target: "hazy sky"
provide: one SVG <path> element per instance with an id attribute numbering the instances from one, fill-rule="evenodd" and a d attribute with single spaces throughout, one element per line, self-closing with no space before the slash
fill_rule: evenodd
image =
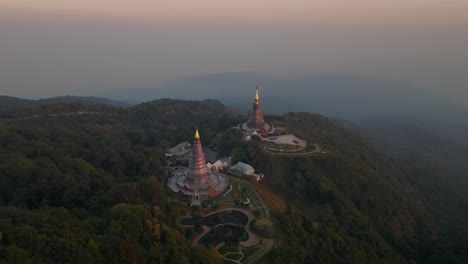
<path id="1" fill-rule="evenodd" d="M 99 16 L 107 15 L 133 17 L 172 22 L 176 21 L 183 22 L 203 21 L 218 22 L 229 21 L 237 23 L 272 23 L 276 24 L 293 23 L 315 23 L 332 25 L 377 23 L 385 25 L 410 25 L 421 24 L 425 25 L 456 24 L 468 21 L 466 14 L 468 6 L 468 2 L 463 0 L 372 0 L 291 0 L 287 1 L 279 0 L 240 0 L 230 1 L 208 0 L 173 0 L 169 1 L 147 0 L 82 0 L 78 1 L 68 0 L 17 0 L 13 1 L 2 1 L 5 8 L 20 8 L 32 10 L 46 10 L 64 14 L 69 13 L 94 15 Z"/>
<path id="2" fill-rule="evenodd" d="M 167 1 L 149 0 L 20 0 L 10 1 L 0 0 L 0 94 L 33 98 L 67 94 L 88 95 L 103 90 L 137 87 L 175 78 L 193 75 L 235 71 L 252 71 L 280 75 L 299 75 L 311 73 L 340 73 L 365 75 L 410 81 L 435 92 L 468 103 L 468 0 L 292 0 L 286 1 L 264 0 L 238 0 L 234 1 L 206 0 Z"/>

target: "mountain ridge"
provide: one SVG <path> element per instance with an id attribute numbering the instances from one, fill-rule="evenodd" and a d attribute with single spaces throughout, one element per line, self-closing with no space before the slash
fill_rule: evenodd
<path id="1" fill-rule="evenodd" d="M 25 99 L 16 97 L 6 96 L 0 95 L 0 111 L 10 111 L 23 108 L 27 108 L 34 107 L 51 104 L 68 103 L 79 103 L 87 105 L 108 105 L 118 107 L 125 107 L 129 104 L 105 98 L 100 97 L 88 96 L 60 96 L 35 100 L 29 99 Z"/>
<path id="2" fill-rule="evenodd" d="M 335 117 L 356 120 L 367 116 L 371 113 L 377 115 L 406 115 L 421 118 L 429 116 L 439 120 L 450 119 L 466 123 L 465 116 L 468 112 L 468 108 L 464 105 L 426 90 L 409 82 L 364 76 L 332 74 L 313 74 L 294 77 L 285 77 L 273 76 L 252 72 L 246 72 L 236 73 L 229 73 L 211 74 L 177 79 L 157 85 L 140 88 L 123 89 L 98 93 L 97 95 L 119 100 L 128 101 L 135 103 L 160 98 L 176 98 L 188 100 L 201 100 L 205 98 L 218 99 L 231 108 L 246 110 L 250 108 L 250 103 L 254 93 L 255 84 L 259 84 L 260 96 L 267 112 L 274 113 L 283 113 L 291 111 L 318 112 Z M 294 105 L 294 110 L 289 106 Z"/>

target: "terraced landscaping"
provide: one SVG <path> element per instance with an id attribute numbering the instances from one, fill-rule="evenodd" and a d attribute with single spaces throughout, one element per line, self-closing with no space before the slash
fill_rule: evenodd
<path id="1" fill-rule="evenodd" d="M 269 215 L 265 205 L 253 186 L 246 180 L 233 177 L 229 177 L 232 185 L 232 192 L 211 202 L 204 207 L 194 211 L 192 210 L 192 216 L 188 216 L 180 219 L 180 224 L 186 228 L 198 228 L 194 237 L 193 244 L 202 244 L 208 247 L 215 247 L 226 263 L 251 263 L 257 260 L 271 249 L 271 245 L 259 242 L 267 237 L 260 238 L 258 234 L 252 233 L 250 224 L 259 222 L 263 226 L 265 222 L 270 223 Z M 240 205 L 239 202 L 243 202 L 247 200 L 251 202 L 247 205 Z"/>

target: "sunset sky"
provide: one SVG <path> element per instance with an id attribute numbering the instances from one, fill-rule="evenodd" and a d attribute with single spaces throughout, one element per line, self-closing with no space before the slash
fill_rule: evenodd
<path id="1" fill-rule="evenodd" d="M 96 91 L 150 84 L 187 76 L 220 72 L 249 71 L 281 75 L 295 75 L 325 73 L 353 74 L 409 81 L 425 88 L 468 103 L 468 0 L 291 0 L 287 1 L 265 0 L 242 0 L 230 1 L 208 0 L 165 0 L 79 0 L 20 0 L 10 1 L 0 0 L 0 94 L 34 98 L 65 94 L 88 95 Z"/>
<path id="2" fill-rule="evenodd" d="M 97 1 L 91 0 L 69 1 L 63 0 L 23 0 L 7 1 L 1 0 L 0 5 L 3 10 L 15 10 L 54 12 L 58 14 L 76 14 L 96 16 L 113 16 L 171 22 L 193 22 L 200 21 L 242 23 L 266 23 L 300 25 L 304 23 L 317 23 L 321 25 L 337 26 L 344 25 L 368 25 L 371 23 L 383 26 L 397 26 L 401 25 L 412 26 L 459 26 L 468 22 L 468 1 L 460 0 L 379 0 L 291 0 L 287 1 L 271 0 L 242 0 L 230 1 L 208 0 L 173 0 L 169 1 L 147 0 L 103 0 Z"/>

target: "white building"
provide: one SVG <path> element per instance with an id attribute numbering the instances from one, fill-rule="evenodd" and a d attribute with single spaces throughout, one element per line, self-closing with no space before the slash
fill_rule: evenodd
<path id="1" fill-rule="evenodd" d="M 224 163 L 219 160 L 216 161 L 216 162 L 212 164 L 212 168 L 211 168 L 212 170 L 221 171 L 225 168 Z"/>
<path id="2" fill-rule="evenodd" d="M 168 157 L 170 157 L 174 156 L 179 157 L 184 155 L 191 151 L 191 145 L 189 142 L 185 141 L 166 151 L 165 155 Z"/>
<path id="3" fill-rule="evenodd" d="M 240 176 L 241 175 L 250 175 L 254 174 L 255 170 L 251 165 L 242 162 L 238 162 L 238 163 L 231 167 L 230 170 L 232 173 Z"/>

